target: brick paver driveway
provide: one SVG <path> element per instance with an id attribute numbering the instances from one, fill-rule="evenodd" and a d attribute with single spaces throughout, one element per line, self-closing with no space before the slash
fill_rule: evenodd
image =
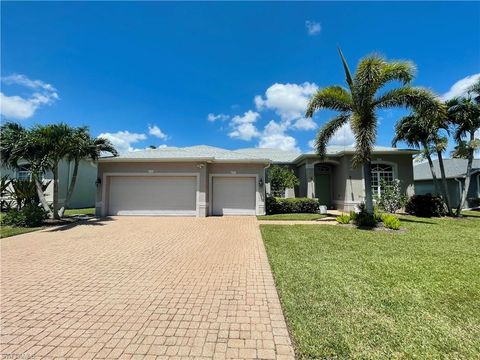
<path id="1" fill-rule="evenodd" d="M 67 230 L 35 232 L 1 240 L 2 352 L 5 357 L 58 358 L 230 358 L 253 359 L 293 358 L 293 352 L 257 223 L 254 217 L 193 218 L 123 217 L 105 221 L 92 220 L 90 224 L 76 225 Z"/>

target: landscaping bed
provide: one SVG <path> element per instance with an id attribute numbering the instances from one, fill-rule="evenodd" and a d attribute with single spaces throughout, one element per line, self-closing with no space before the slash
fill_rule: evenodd
<path id="1" fill-rule="evenodd" d="M 295 221 L 301 220 L 308 221 L 313 221 L 321 219 L 326 217 L 328 216 L 323 214 L 301 213 L 286 213 L 288 214 L 283 214 L 263 215 L 257 216 L 258 221 L 259 220 L 281 220 L 286 221 L 290 220 Z"/>
<path id="2" fill-rule="evenodd" d="M 299 358 L 377 359 L 396 358 L 480 358 L 480 282 L 478 276 L 480 213 L 466 212 L 467 217 L 461 219 L 441 218 L 419 218 L 411 216 L 401 216 L 402 225 L 408 232 L 402 233 L 360 230 L 352 227 L 262 225 L 261 229 L 282 305 Z"/>

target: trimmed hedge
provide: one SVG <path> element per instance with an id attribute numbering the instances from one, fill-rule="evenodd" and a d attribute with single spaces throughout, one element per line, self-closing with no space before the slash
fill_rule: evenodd
<path id="1" fill-rule="evenodd" d="M 266 200 L 266 211 L 267 215 L 275 214 L 298 213 L 318 213 L 320 204 L 318 200 L 309 198 L 278 198 L 269 196 Z"/>
<path id="2" fill-rule="evenodd" d="M 440 197 L 428 195 L 413 195 L 409 200 L 405 208 L 407 213 L 413 215 L 420 217 L 440 217 L 446 215 L 446 207 L 443 201 Z"/>

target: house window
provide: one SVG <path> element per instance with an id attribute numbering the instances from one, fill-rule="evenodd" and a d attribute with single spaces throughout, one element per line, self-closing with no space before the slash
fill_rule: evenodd
<path id="1" fill-rule="evenodd" d="M 374 195 L 380 196 L 383 190 L 381 186 L 381 180 L 384 180 L 388 184 L 394 181 L 394 177 L 393 166 L 386 164 L 371 164 L 371 168 L 372 182 L 371 180 L 373 196 Z"/>
<path id="2" fill-rule="evenodd" d="M 31 178 L 31 174 L 30 165 L 22 165 L 24 166 L 20 166 L 17 172 L 17 179 L 20 180 L 30 180 Z"/>

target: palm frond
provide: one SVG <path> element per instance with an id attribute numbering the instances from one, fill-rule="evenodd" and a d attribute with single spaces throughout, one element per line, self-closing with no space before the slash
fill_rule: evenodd
<path id="1" fill-rule="evenodd" d="M 312 117 L 315 111 L 322 109 L 329 109 L 337 111 L 344 112 L 352 111 L 352 98 L 350 93 L 344 88 L 340 86 L 331 86 L 319 90 L 314 94 L 308 105 L 306 113 L 306 117 Z"/>
<path id="2" fill-rule="evenodd" d="M 344 113 L 335 117 L 330 120 L 320 129 L 318 133 L 315 141 L 315 145 L 318 155 L 322 158 L 324 158 L 326 153 L 326 148 L 328 143 L 335 133 L 344 125 L 349 121 L 351 115 L 348 113 Z"/>
<path id="3" fill-rule="evenodd" d="M 353 87 L 353 80 L 348 64 L 340 47 L 338 47 L 338 49 L 344 70 L 346 78 L 346 81 L 350 88 L 351 90 Z"/>
<path id="4" fill-rule="evenodd" d="M 412 62 L 408 61 L 392 61 L 384 64 L 382 68 L 382 72 L 380 75 L 380 79 L 379 86 L 382 86 L 386 84 L 391 81 L 400 81 L 405 85 L 411 82 L 415 76 L 416 71 L 416 67 Z"/>

